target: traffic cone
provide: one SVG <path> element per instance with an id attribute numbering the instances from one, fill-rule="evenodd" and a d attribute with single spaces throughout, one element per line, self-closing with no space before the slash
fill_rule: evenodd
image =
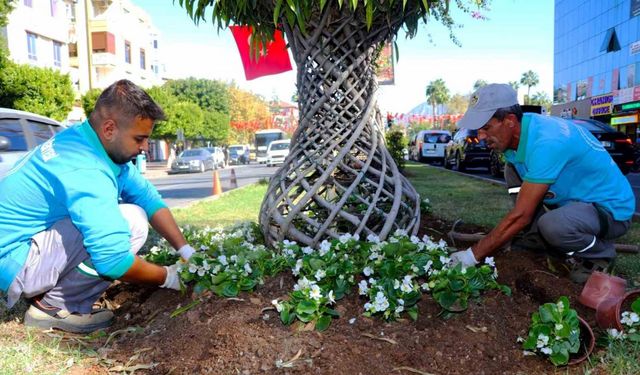
<path id="1" fill-rule="evenodd" d="M 222 193 L 222 189 L 218 170 L 214 170 L 213 177 L 213 196 L 221 195 Z"/>
<path id="2" fill-rule="evenodd" d="M 238 187 L 237 180 L 234 168 L 232 168 L 230 172 L 231 173 L 230 180 L 230 189 L 234 189 Z"/>

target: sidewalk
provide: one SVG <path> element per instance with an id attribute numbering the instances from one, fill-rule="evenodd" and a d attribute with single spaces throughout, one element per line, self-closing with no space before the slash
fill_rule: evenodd
<path id="1" fill-rule="evenodd" d="M 142 175 L 148 179 L 152 179 L 166 177 L 168 176 L 168 169 L 166 165 L 168 163 L 165 161 L 155 161 L 151 162 L 147 162 L 146 171 Z"/>

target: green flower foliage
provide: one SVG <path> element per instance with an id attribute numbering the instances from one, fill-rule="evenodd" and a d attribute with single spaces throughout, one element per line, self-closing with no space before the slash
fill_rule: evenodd
<path id="1" fill-rule="evenodd" d="M 562 295 L 556 303 L 547 303 L 539 307 L 538 312 L 533 313 L 531 324 L 527 338 L 522 345 L 524 349 L 548 356 L 549 360 L 556 366 L 567 365 L 571 354 L 577 354 L 580 348 L 580 324 L 576 311 L 570 308 L 568 298 Z"/>
<path id="2" fill-rule="evenodd" d="M 65 119 L 72 107 L 74 99 L 74 93 L 71 81 L 68 75 L 49 68 L 42 68 L 6 62 L 0 71 L 0 107 L 4 107 L 32 112 L 61 121 Z"/>
<path id="3" fill-rule="evenodd" d="M 420 23 L 427 23 L 431 18 L 440 22 L 451 30 L 455 24 L 449 13 L 450 0 L 280 0 L 266 1 L 244 0 L 231 1 L 213 0 L 178 0 L 179 5 L 185 9 L 191 18 L 197 23 L 211 19 L 213 25 L 218 25 L 219 30 L 232 24 L 253 26 L 254 30 L 254 46 L 258 47 L 272 39 L 274 30 L 285 22 L 291 29 L 299 29 L 304 35 L 312 22 L 319 19 L 322 12 L 328 10 L 337 12 L 346 9 L 357 16 L 370 30 L 378 25 L 386 25 L 399 17 L 408 36 L 412 38 L 416 35 Z M 467 13 L 473 7 L 480 9 L 487 7 L 488 0 L 455 0 L 456 7 Z"/>

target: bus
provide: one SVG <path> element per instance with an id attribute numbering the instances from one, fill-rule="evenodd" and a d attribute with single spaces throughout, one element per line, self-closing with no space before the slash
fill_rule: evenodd
<path id="1" fill-rule="evenodd" d="M 257 162 L 262 164 L 266 163 L 267 157 L 267 149 L 270 143 L 277 140 L 282 140 L 286 138 L 286 133 L 279 129 L 268 129 L 256 131 L 255 136 L 255 140 L 256 158 Z"/>

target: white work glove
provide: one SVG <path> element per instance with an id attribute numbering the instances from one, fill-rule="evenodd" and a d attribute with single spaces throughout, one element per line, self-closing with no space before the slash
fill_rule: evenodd
<path id="1" fill-rule="evenodd" d="M 184 244 L 178 251 L 179 255 L 185 260 L 189 260 L 190 257 L 195 253 L 195 249 L 188 244 Z"/>
<path id="2" fill-rule="evenodd" d="M 471 248 L 465 250 L 452 253 L 450 256 L 452 267 L 460 263 L 465 268 L 474 266 L 478 263 Z"/>
<path id="3" fill-rule="evenodd" d="M 178 274 L 179 262 L 170 266 L 164 266 L 167 272 L 167 274 L 164 283 L 159 287 L 177 290 L 181 290 L 180 279 Z"/>

